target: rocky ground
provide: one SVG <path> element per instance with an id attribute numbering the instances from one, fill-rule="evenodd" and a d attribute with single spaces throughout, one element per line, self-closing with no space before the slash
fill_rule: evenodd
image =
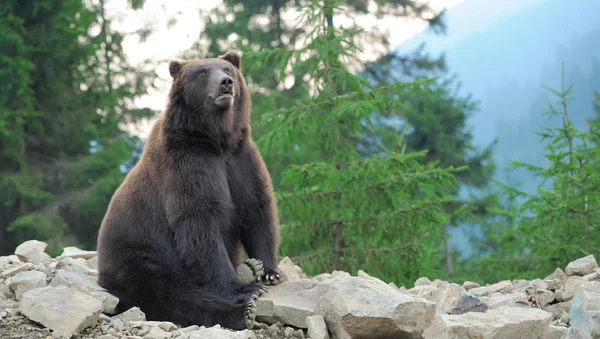
<path id="1" fill-rule="evenodd" d="M 0 339 L 19 338 L 86 338 L 119 339 L 126 338 L 163 339 L 170 338 L 193 339 L 223 338 L 242 339 L 308 338 L 317 339 L 338 338 L 459 339 L 508 339 L 516 338 L 539 339 L 579 339 L 600 338 L 600 270 L 593 254 L 576 260 L 563 269 L 559 268 L 543 279 L 504 281 L 483 287 L 471 282 L 460 285 L 439 280 L 418 279 L 411 289 L 386 283 L 361 271 L 355 276 L 339 271 L 309 277 L 286 257 L 278 264 L 285 282 L 273 287 L 257 301 L 256 323 L 253 329 L 235 332 L 216 326 L 209 328 L 194 326 L 181 328 L 172 323 L 147 321 L 145 315 L 136 307 L 118 315 L 113 311 L 119 301 L 96 283 L 96 252 L 67 247 L 59 257 L 52 258 L 45 253 L 46 243 L 30 240 L 20 245 L 12 256 L 0 257 Z"/>

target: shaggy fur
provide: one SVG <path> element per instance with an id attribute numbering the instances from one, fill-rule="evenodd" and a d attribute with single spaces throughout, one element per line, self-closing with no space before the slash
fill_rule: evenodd
<path id="1" fill-rule="evenodd" d="M 240 67 L 240 55 L 233 51 L 217 58 L 170 62 L 169 70 L 173 80 L 167 108 L 153 126 L 141 158 L 112 197 L 98 235 L 98 260 L 99 284 L 120 299 L 119 313 L 137 305 L 150 320 L 170 321 L 182 326 L 197 325 L 211 326 L 217 324 L 233 329 L 247 328 L 255 297 L 263 286 L 257 282 L 243 283 L 239 279 L 234 268 L 242 263 L 242 246 L 249 256 L 262 261 L 265 273 L 262 280 L 271 283 L 279 283 L 276 258 L 279 241 L 279 223 L 271 181 L 265 165 L 251 137 L 249 124 L 251 101 Z M 220 98 L 219 93 L 232 92 Z"/>

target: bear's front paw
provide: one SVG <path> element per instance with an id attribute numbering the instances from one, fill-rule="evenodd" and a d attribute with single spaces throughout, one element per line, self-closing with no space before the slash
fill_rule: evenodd
<path id="1" fill-rule="evenodd" d="M 261 277 L 265 274 L 264 267 L 262 261 L 257 259 L 251 258 L 245 260 L 240 265 L 236 267 L 236 271 L 240 280 L 243 284 L 247 284 L 259 281 Z"/>
<path id="2" fill-rule="evenodd" d="M 256 315 L 256 301 L 255 301 L 257 296 L 253 296 L 253 297 L 246 305 L 245 311 L 244 314 L 244 324 L 247 329 L 252 329 L 254 326 Z"/>
<path id="3" fill-rule="evenodd" d="M 265 270 L 265 275 L 261 277 L 261 282 L 262 282 L 267 285 L 276 285 L 284 281 L 282 277 L 277 270 Z"/>

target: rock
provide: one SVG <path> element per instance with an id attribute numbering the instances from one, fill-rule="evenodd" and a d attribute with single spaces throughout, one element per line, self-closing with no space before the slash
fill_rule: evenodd
<path id="1" fill-rule="evenodd" d="M 314 315 L 313 316 L 309 316 L 306 320 L 309 338 L 314 339 L 330 339 L 329 335 L 323 315 Z"/>
<path id="2" fill-rule="evenodd" d="M 5 278 L 3 279 L 9 278 L 19 273 L 23 272 L 28 271 L 34 268 L 34 265 L 30 263 L 25 263 L 18 266 L 8 269 L 4 270 L 1 274 L 0 272 L 0 278 Z"/>
<path id="3" fill-rule="evenodd" d="M 591 335 L 584 330 L 577 328 L 571 327 L 566 331 L 560 339 L 593 339 Z"/>
<path id="4" fill-rule="evenodd" d="M 571 307 L 572 301 L 568 301 L 566 302 L 562 302 L 550 305 L 544 307 L 545 310 L 552 313 L 555 317 L 560 318 L 563 312 L 569 313 Z"/>
<path id="5" fill-rule="evenodd" d="M 564 326 L 558 326 L 550 325 L 548 336 L 547 338 L 550 339 L 561 339 L 561 338 L 567 330 L 568 328 Z"/>
<path id="6" fill-rule="evenodd" d="M 557 301 L 567 301 L 571 300 L 575 293 L 578 288 L 582 285 L 588 281 L 578 276 L 572 276 L 567 279 L 563 287 L 557 290 L 555 294 Z"/>
<path id="7" fill-rule="evenodd" d="M 500 307 L 506 306 L 517 307 L 529 307 L 528 297 L 523 291 L 517 291 L 509 294 L 505 294 L 497 296 L 491 298 L 488 304 L 490 308 L 496 309 Z"/>
<path id="8" fill-rule="evenodd" d="M 448 287 L 440 289 L 440 291 L 436 301 L 437 305 L 445 312 L 449 314 L 462 314 L 468 312 L 485 312 L 488 308 L 488 306 L 482 303 L 480 299 L 470 294 L 461 286 L 455 283 L 453 283 L 448 285 Z"/>
<path id="9" fill-rule="evenodd" d="M 419 277 L 415 282 L 415 286 L 419 286 L 430 285 L 431 283 L 430 279 L 429 279 L 426 277 Z"/>
<path id="10" fill-rule="evenodd" d="M 70 246 L 71 247 L 67 247 L 63 248 L 63 252 L 55 259 L 59 260 L 63 259 L 67 257 L 75 259 L 81 258 L 84 259 L 90 259 L 94 257 L 97 257 L 97 252 L 95 251 L 88 251 L 82 250 L 76 247 Z"/>
<path id="11" fill-rule="evenodd" d="M 293 282 L 302 280 L 301 276 L 300 275 L 296 270 L 293 263 L 290 258 L 286 256 L 282 259 L 278 265 L 278 270 L 281 275 L 286 282 Z"/>
<path id="12" fill-rule="evenodd" d="M 592 273 L 598 266 L 597 262 L 593 254 L 580 258 L 568 264 L 565 270 L 566 276 L 583 276 Z"/>
<path id="13" fill-rule="evenodd" d="M 99 300 L 77 290 L 64 286 L 47 286 L 27 291 L 23 294 L 20 307 L 21 312 L 28 318 L 52 330 L 55 334 L 69 338 L 75 333 L 79 333 L 84 329 L 95 325 L 101 312 L 102 305 Z"/>
<path id="14" fill-rule="evenodd" d="M 505 293 L 511 292 L 514 288 L 510 281 L 503 281 L 487 286 L 478 287 L 470 289 L 468 292 L 476 296 L 483 296 L 491 294 L 496 292 Z"/>
<path id="15" fill-rule="evenodd" d="M 292 337 L 294 333 L 294 329 L 290 327 L 287 327 L 286 329 L 285 327 L 284 334 L 287 338 L 291 338 Z"/>
<path id="16" fill-rule="evenodd" d="M 460 315 L 438 315 L 429 327 L 423 332 L 423 338 L 428 339 L 483 338 L 547 338 L 552 315 L 545 311 L 538 309 L 503 306 L 496 309 L 492 309 L 484 313 L 467 313 Z"/>
<path id="17" fill-rule="evenodd" d="M 216 326 L 209 328 L 202 328 L 199 330 L 189 332 L 177 338 L 180 339 L 242 339 L 257 339 L 256 335 L 250 330 L 238 331 L 235 332 L 220 328 L 220 326 Z"/>
<path id="18" fill-rule="evenodd" d="M 581 285 L 577 290 L 572 300 L 572 305 L 568 314 L 569 316 L 571 328 L 572 327 L 578 328 L 586 331 L 594 338 L 600 338 L 600 282 L 588 282 Z"/>
<path id="19" fill-rule="evenodd" d="M 50 256 L 44 252 L 47 246 L 47 243 L 41 241 L 35 240 L 28 240 L 17 246 L 15 250 L 15 254 L 21 261 L 36 264 L 46 259 L 50 258 Z"/>
<path id="20" fill-rule="evenodd" d="M 588 281 L 600 281 L 600 268 L 599 270 L 598 268 L 594 270 L 594 272 L 588 274 L 583 276 L 584 279 Z"/>
<path id="21" fill-rule="evenodd" d="M 78 290 L 96 298 L 102 302 L 102 313 L 114 314 L 119 301 L 117 297 L 107 292 L 105 289 L 98 285 L 97 280 L 92 277 L 72 272 L 62 270 L 58 270 L 55 277 L 49 285 L 54 286 L 64 285 Z"/>
<path id="22" fill-rule="evenodd" d="M 329 273 L 323 273 L 316 275 L 313 279 L 319 282 L 321 282 L 325 280 L 329 279 L 333 277 L 333 275 Z"/>
<path id="23" fill-rule="evenodd" d="M 46 286 L 47 284 L 46 280 L 46 276 L 44 273 L 37 271 L 27 271 L 19 273 L 8 279 L 7 284 L 14 293 L 17 300 L 21 300 L 22 295 L 26 292 L 33 289 Z"/>
<path id="24" fill-rule="evenodd" d="M 57 270 L 61 270 L 66 271 L 78 273 L 85 275 L 93 276 L 95 277 L 94 271 L 87 264 L 87 260 L 82 258 L 76 258 L 66 257 L 57 263 L 56 268 Z"/>
<path id="25" fill-rule="evenodd" d="M 111 318 L 111 322 L 113 322 L 117 320 L 119 320 L 126 324 L 132 324 L 136 322 L 142 321 L 146 321 L 146 317 L 144 313 L 141 311 L 139 307 L 132 307 L 126 311 L 117 315 L 116 315 Z"/>
<path id="26" fill-rule="evenodd" d="M 256 300 L 257 308 L 256 319 L 263 322 L 274 323 L 278 321 L 285 325 L 290 325 L 299 328 L 306 328 L 306 318 L 314 314 L 314 311 L 318 301 L 328 290 L 328 286 L 309 280 L 302 280 L 295 282 L 289 282 L 285 281 L 277 285 L 269 287 L 269 291 Z"/>
<path id="27" fill-rule="evenodd" d="M 145 335 L 144 334 L 144 338 L 153 339 L 164 339 L 171 338 L 171 333 L 168 332 L 164 330 L 159 327 L 156 326 L 151 328 L 149 332 Z"/>
<path id="28" fill-rule="evenodd" d="M 428 300 L 433 301 L 437 300 L 439 294 L 439 290 L 438 287 L 431 285 L 418 285 L 406 291 L 409 293 L 416 296 L 424 298 Z"/>
<path id="29" fill-rule="evenodd" d="M 325 281 L 330 287 L 326 294 L 322 297 L 314 312 L 323 315 L 327 326 L 336 337 L 341 339 L 348 338 L 373 337 L 400 337 L 408 335 L 417 335 L 429 326 L 435 315 L 435 303 L 397 291 L 381 281 L 341 276 Z"/>
<path id="30" fill-rule="evenodd" d="M 0 256 L 0 268 L 7 266 L 12 265 L 20 264 L 21 262 L 17 255 L 10 255 L 8 256 Z"/>
<path id="31" fill-rule="evenodd" d="M 469 290 L 473 288 L 480 287 L 480 285 L 474 282 L 469 281 L 465 281 L 462 286 L 468 291 Z"/>
<path id="32" fill-rule="evenodd" d="M 536 306 L 543 307 L 547 305 L 548 305 L 555 300 L 555 296 L 554 292 L 546 290 L 537 289 L 533 291 L 533 293 L 532 298 Z"/>
<path id="33" fill-rule="evenodd" d="M 301 330 L 299 329 L 293 332 L 293 337 L 298 338 L 304 338 L 304 332 Z"/>

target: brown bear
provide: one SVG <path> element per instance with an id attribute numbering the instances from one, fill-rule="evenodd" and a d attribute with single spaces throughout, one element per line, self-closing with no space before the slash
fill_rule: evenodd
<path id="1" fill-rule="evenodd" d="M 267 289 L 261 283 L 275 284 L 281 281 L 276 262 L 279 243 L 279 220 L 270 176 L 251 136 L 250 123 L 251 99 L 240 66 L 241 57 L 237 52 L 231 51 L 217 58 L 169 62 L 169 72 L 173 79 L 166 109 L 153 125 L 141 158 L 113 195 L 99 231 L 97 244 L 99 284 L 120 299 L 118 313 L 137 305 L 145 313 L 148 320 L 170 321 L 182 326 L 198 325 L 211 326 L 216 324 L 236 330 L 253 326 L 256 297 Z M 246 265 L 257 275 L 255 281 L 245 281 L 238 276 L 235 268 Z M 252 259 L 242 262 L 243 248 Z"/>

